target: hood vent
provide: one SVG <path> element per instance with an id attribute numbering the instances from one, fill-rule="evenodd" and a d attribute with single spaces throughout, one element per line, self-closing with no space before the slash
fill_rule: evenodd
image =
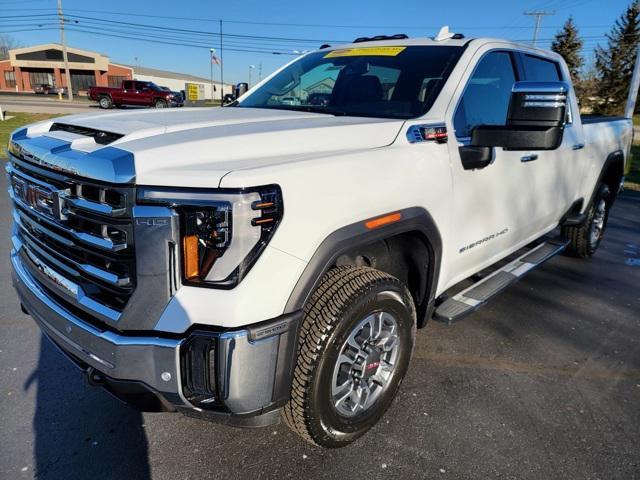
<path id="1" fill-rule="evenodd" d="M 56 122 L 51 127 L 49 131 L 63 131 L 93 138 L 97 144 L 103 145 L 107 145 L 123 137 L 125 135 L 99 130 L 79 126 L 75 126 Z"/>

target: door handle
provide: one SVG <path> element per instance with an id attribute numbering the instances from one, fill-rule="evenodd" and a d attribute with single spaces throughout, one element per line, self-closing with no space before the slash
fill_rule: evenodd
<path id="1" fill-rule="evenodd" d="M 527 162 L 534 161 L 538 159 L 538 156 L 539 155 L 531 153 L 533 154 L 527 154 L 522 156 L 521 158 L 521 162 Z"/>
<path id="2" fill-rule="evenodd" d="M 577 144 L 573 145 L 572 149 L 575 150 L 579 150 L 584 148 L 586 144 L 580 143 Z"/>

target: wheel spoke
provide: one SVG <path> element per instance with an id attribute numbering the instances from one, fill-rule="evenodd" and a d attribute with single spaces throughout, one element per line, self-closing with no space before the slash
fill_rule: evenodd
<path id="1" fill-rule="evenodd" d="M 333 391 L 334 403 L 337 408 L 344 400 L 345 400 L 352 395 L 354 389 L 354 385 L 353 380 L 349 377 L 343 384 L 336 388 L 334 386 Z"/>
<path id="2" fill-rule="evenodd" d="M 387 337 L 385 341 L 381 345 L 384 353 L 385 352 L 389 352 L 391 351 L 397 346 L 399 339 L 397 335 L 392 335 L 388 337 Z"/>

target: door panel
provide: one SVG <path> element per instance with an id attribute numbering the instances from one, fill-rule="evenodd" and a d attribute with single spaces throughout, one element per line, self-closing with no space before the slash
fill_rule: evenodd
<path id="1" fill-rule="evenodd" d="M 449 143 L 454 192 L 451 238 L 457 239 L 458 244 L 450 251 L 451 276 L 457 281 L 494 262 L 548 229 L 557 208 L 557 196 L 552 194 L 553 173 L 552 158 L 541 152 L 506 151 L 501 148 L 493 148 L 493 162 L 483 169 L 465 170 L 461 164 L 459 147 L 468 144 L 471 130 L 478 125 L 505 125 L 513 83 L 520 79 L 515 63 L 516 53 L 504 50 L 479 53 L 480 58 L 474 71 L 461 88 L 460 100 L 450 113 L 457 141 Z"/>

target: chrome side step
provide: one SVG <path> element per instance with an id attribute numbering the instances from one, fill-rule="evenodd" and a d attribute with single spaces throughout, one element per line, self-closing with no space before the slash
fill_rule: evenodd
<path id="1" fill-rule="evenodd" d="M 476 310 L 493 297 L 544 262 L 564 250 L 569 241 L 561 239 L 551 239 L 533 248 L 519 257 L 452 297 L 446 300 L 435 309 L 434 318 L 450 325 Z"/>

